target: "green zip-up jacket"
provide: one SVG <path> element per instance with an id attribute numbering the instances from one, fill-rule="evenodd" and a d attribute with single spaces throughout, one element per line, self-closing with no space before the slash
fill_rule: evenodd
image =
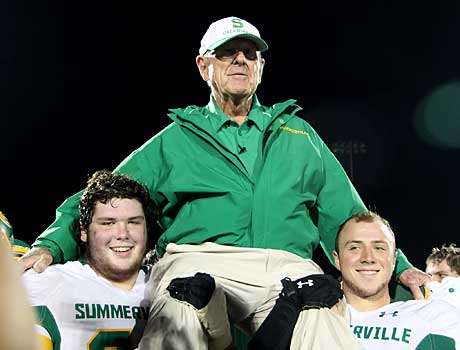
<path id="1" fill-rule="evenodd" d="M 197 244 L 208 242 L 231 246 L 278 249 L 288 251 L 304 258 L 311 258 L 318 245 L 322 247 L 331 262 L 338 228 L 351 215 L 366 208 L 339 162 L 311 126 L 304 120 L 294 114 L 301 109 L 292 99 L 269 107 L 261 106 L 255 98 L 254 103 L 270 120 L 261 137 L 258 154 L 253 172 L 248 172 L 236 154 L 227 149 L 220 141 L 205 119 L 209 113 L 208 107 L 190 106 L 184 109 L 171 109 L 169 115 L 173 122 L 131 154 L 114 170 L 118 173 L 125 173 L 147 186 L 156 204 L 159 215 L 159 223 L 163 230 L 156 247 L 158 255 L 163 256 L 167 243 L 186 244 Z M 53 255 L 54 263 L 76 259 L 79 253 L 74 233 L 80 192 L 69 198 L 58 208 L 55 222 L 37 238 L 33 246 L 43 246 L 49 248 Z M 411 266 L 403 255 L 399 255 L 396 274 Z"/>

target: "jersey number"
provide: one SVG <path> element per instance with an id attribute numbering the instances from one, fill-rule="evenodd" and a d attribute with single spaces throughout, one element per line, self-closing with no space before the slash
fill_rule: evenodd
<path id="1" fill-rule="evenodd" d="M 132 330 L 128 329 L 100 329 L 94 334 L 88 342 L 86 346 L 86 350 L 125 350 L 129 349 L 129 336 Z"/>

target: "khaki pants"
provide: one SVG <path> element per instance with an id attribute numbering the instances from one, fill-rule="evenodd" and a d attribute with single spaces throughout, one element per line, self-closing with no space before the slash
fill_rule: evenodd
<path id="1" fill-rule="evenodd" d="M 224 349 L 232 342 L 229 325 L 234 323 L 250 335 L 254 334 L 271 310 L 282 288 L 281 279 L 288 277 L 295 279 L 311 274 L 322 273 L 321 268 L 310 259 L 304 259 L 294 254 L 280 250 L 232 247 L 208 243 L 198 245 L 183 245 L 169 244 L 164 255 L 153 267 L 148 287 L 152 303 L 148 323 L 139 347 L 140 350 L 186 350 Z M 302 311 L 293 334 L 292 349 L 343 350 L 359 349 L 357 341 L 352 334 L 345 319 L 327 309 Z M 207 307 L 197 311 L 191 304 L 181 302 L 171 297 L 166 289 L 173 278 L 192 276 L 197 272 L 204 272 L 213 276 L 216 282 L 216 290 Z"/>

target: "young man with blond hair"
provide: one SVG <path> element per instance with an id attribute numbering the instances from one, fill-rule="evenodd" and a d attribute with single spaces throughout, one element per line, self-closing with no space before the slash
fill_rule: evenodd
<path id="1" fill-rule="evenodd" d="M 337 236 L 334 257 L 337 269 L 341 272 L 341 284 L 348 306 L 351 331 L 360 342 L 364 350 L 451 350 L 460 349 L 460 335 L 459 331 L 460 311 L 444 301 L 435 299 L 431 300 L 416 300 L 392 302 L 389 290 L 389 284 L 396 262 L 396 245 L 394 233 L 388 221 L 372 211 L 364 211 L 352 215 L 340 228 Z M 271 313 L 251 342 L 256 345 L 250 350 L 261 350 L 267 348 L 277 340 L 282 339 L 285 343 L 277 343 L 275 349 L 289 350 L 289 341 L 286 335 L 294 329 L 295 320 L 312 298 L 304 293 L 303 301 L 296 307 L 285 307 L 277 310 L 277 314 Z M 339 284 L 328 283 L 329 294 L 338 292 Z M 284 295 L 287 291 L 284 288 L 279 300 L 286 299 Z M 320 307 L 331 307 L 326 303 L 322 303 Z M 283 318 L 282 326 L 276 321 Z M 278 300 L 277 305 L 284 305 Z M 316 287 L 312 286 L 312 292 Z"/>

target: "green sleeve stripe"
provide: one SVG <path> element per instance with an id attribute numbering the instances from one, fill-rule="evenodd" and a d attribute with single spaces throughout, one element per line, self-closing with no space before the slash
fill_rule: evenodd
<path id="1" fill-rule="evenodd" d="M 47 306 L 34 306 L 39 324 L 46 329 L 50 336 L 52 340 L 53 344 L 53 350 L 60 350 L 61 337 L 60 332 L 54 317 L 50 311 Z"/>

